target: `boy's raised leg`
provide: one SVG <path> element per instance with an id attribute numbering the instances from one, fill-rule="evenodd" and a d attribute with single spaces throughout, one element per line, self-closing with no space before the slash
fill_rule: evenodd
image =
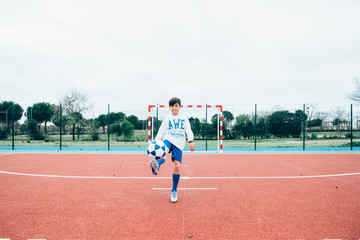
<path id="1" fill-rule="evenodd" d="M 157 175 L 159 171 L 160 166 L 165 162 L 165 159 L 163 158 L 159 160 L 152 159 L 150 162 L 150 167 L 152 171 L 153 175 Z"/>
<path id="2" fill-rule="evenodd" d="M 152 171 L 153 175 L 157 175 L 158 174 L 159 166 L 158 162 L 154 159 L 153 158 L 150 162 L 150 167 Z"/>

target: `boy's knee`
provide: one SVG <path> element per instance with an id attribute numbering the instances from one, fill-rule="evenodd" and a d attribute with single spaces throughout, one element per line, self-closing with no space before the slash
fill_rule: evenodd
<path id="1" fill-rule="evenodd" d="M 174 163 L 174 172 L 175 174 L 179 174 L 180 173 L 181 163 L 180 162 L 175 160 Z"/>

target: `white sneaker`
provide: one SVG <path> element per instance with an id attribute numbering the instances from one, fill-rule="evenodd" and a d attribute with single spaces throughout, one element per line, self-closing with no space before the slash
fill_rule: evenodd
<path id="1" fill-rule="evenodd" d="M 177 195 L 177 191 L 172 191 L 171 194 L 171 202 L 175 203 L 176 202 L 178 201 Z"/>
<path id="2" fill-rule="evenodd" d="M 159 166 L 158 162 L 154 159 L 153 158 L 150 162 L 150 167 L 152 171 L 153 175 L 157 175 L 159 171 Z"/>

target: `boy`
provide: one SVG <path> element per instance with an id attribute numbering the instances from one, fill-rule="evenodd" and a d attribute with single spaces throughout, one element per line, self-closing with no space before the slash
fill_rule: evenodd
<path id="1" fill-rule="evenodd" d="M 174 164 L 174 170 L 172 178 L 173 180 L 173 185 L 171 193 L 171 202 L 177 202 L 177 188 L 180 177 L 180 170 L 182 159 L 182 155 L 185 144 L 185 132 L 187 135 L 190 150 L 193 151 L 195 150 L 195 146 L 193 141 L 194 135 L 191 129 L 190 123 L 187 117 L 180 115 L 179 112 L 181 108 L 181 100 L 176 97 L 169 99 L 169 107 L 171 114 L 166 117 L 162 123 L 155 139 L 156 140 L 163 140 L 163 141 L 167 148 L 168 153 L 172 153 L 172 160 Z M 150 166 L 154 175 L 157 175 L 160 167 L 166 160 L 163 158 L 159 160 L 151 160 Z"/>

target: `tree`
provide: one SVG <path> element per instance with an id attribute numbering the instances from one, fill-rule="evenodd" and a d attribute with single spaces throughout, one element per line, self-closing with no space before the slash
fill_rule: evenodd
<path id="1" fill-rule="evenodd" d="M 342 123 L 346 123 L 346 119 L 344 119 L 346 112 L 344 109 L 339 106 L 338 106 L 333 110 L 332 111 L 333 120 L 332 123 L 336 128 L 338 132 L 340 130 L 340 126 Z"/>
<path id="2" fill-rule="evenodd" d="M 253 122 L 249 120 L 250 121 L 246 121 L 242 134 L 244 138 L 248 138 L 249 139 L 254 136 L 255 132 L 254 130 L 254 126 Z"/>
<path id="3" fill-rule="evenodd" d="M 116 112 L 111 112 L 110 115 L 110 124 L 115 124 L 113 123 L 121 124 L 126 118 L 126 117 L 125 113 L 120 112 L 114 113 Z"/>
<path id="4" fill-rule="evenodd" d="M 52 123 L 59 128 L 63 127 L 62 128 L 63 133 L 65 128 L 65 127 L 67 124 L 67 120 L 68 120 L 67 116 L 62 116 L 61 122 L 60 119 L 60 105 L 51 104 L 51 108 L 53 112 L 53 114 L 51 120 Z M 61 125 L 62 123 L 62 127 Z"/>
<path id="5" fill-rule="evenodd" d="M 45 138 L 40 134 L 38 125 L 40 124 L 35 120 L 33 119 L 27 119 L 24 124 L 25 126 L 25 130 L 27 134 L 30 138 L 32 140 L 42 140 Z"/>
<path id="6" fill-rule="evenodd" d="M 200 134 L 203 139 L 207 138 L 210 139 L 216 138 L 216 128 L 213 127 L 213 124 L 207 123 L 204 121 L 201 125 Z"/>
<path id="7" fill-rule="evenodd" d="M 227 111 L 224 111 L 223 114 L 223 134 L 224 138 L 230 138 L 230 131 L 227 127 L 231 124 L 230 123 L 234 118 L 231 112 Z M 208 133 L 212 139 L 214 137 L 216 138 L 218 130 L 218 125 L 220 120 L 218 114 L 214 114 L 211 119 L 211 125 L 209 125 Z"/>
<path id="8" fill-rule="evenodd" d="M 301 110 L 297 110 L 294 114 L 286 110 L 282 110 L 284 111 L 277 111 L 268 116 L 267 121 L 269 129 L 269 132 L 275 136 L 276 137 L 281 137 L 279 138 L 292 136 L 293 137 L 299 137 L 301 132 L 302 126 L 302 121 L 306 121 L 307 117 L 305 113 Z"/>
<path id="9" fill-rule="evenodd" d="M 310 131 L 312 127 L 321 127 L 322 125 L 322 119 L 317 118 L 309 121 L 308 122 L 308 126 L 310 129 Z"/>
<path id="10" fill-rule="evenodd" d="M 79 112 L 74 112 L 72 113 L 67 115 L 67 121 L 70 125 L 71 123 L 72 128 L 73 142 L 75 139 L 76 126 L 79 126 L 77 127 L 78 137 L 81 129 L 82 122 L 84 119 L 81 113 Z"/>
<path id="11" fill-rule="evenodd" d="M 120 137 L 122 133 L 121 128 L 122 127 L 118 124 L 112 124 L 111 126 L 110 124 L 110 129 L 109 133 L 112 134 L 117 135 L 115 136 Z"/>
<path id="12" fill-rule="evenodd" d="M 76 89 L 71 89 L 66 95 L 62 97 L 63 106 L 65 115 L 68 115 L 68 124 L 72 125 L 72 130 L 73 140 L 75 140 L 75 128 L 77 123 L 82 120 L 82 113 L 86 112 L 87 111 L 89 107 L 87 97 L 85 94 L 80 92 Z"/>
<path id="13" fill-rule="evenodd" d="M 215 138 L 216 140 L 218 133 L 218 126 L 219 122 L 217 122 L 221 119 L 218 119 L 218 115 L 216 114 L 214 114 L 211 119 L 211 124 L 209 125 L 208 132 L 208 136 L 211 138 Z M 223 136 L 225 136 L 224 131 L 223 129 Z M 222 124 L 224 125 L 224 123 Z M 224 126 L 223 127 L 224 130 Z"/>
<path id="14" fill-rule="evenodd" d="M 229 128 L 229 127 L 231 123 L 234 119 L 234 118 L 233 114 L 229 111 L 225 111 L 227 110 L 223 111 L 223 129 L 225 138 L 230 138 L 231 132 Z"/>
<path id="15" fill-rule="evenodd" d="M 276 137 L 282 138 L 285 137 L 289 137 L 289 125 L 290 121 L 294 118 L 292 113 L 286 110 L 281 110 L 283 111 L 277 111 L 271 114 L 268 118 L 268 120 L 269 132 Z"/>
<path id="16" fill-rule="evenodd" d="M 289 134 L 293 137 L 297 138 L 300 137 L 301 131 L 303 127 L 307 127 L 306 126 L 307 115 L 301 110 L 296 110 L 293 116 L 294 118 L 290 121 L 289 130 Z"/>
<path id="17" fill-rule="evenodd" d="M 147 120 L 139 120 L 139 125 L 141 130 L 144 130 L 147 125 L 147 121 L 149 120 L 145 119 Z"/>
<path id="18" fill-rule="evenodd" d="M 6 129 L 3 129 L 0 125 L 0 140 L 5 139 L 8 137 L 8 134 Z"/>
<path id="19" fill-rule="evenodd" d="M 8 127 L 7 125 L 8 129 L 12 121 L 13 120 L 12 115 L 12 108 L 14 105 L 14 122 L 15 122 L 21 119 L 22 116 L 24 111 L 22 107 L 18 104 L 11 101 L 4 101 L 0 103 L 0 112 L 2 112 L 2 114 L 0 114 L 0 121 L 4 122 L 5 124 L 7 120 Z"/>
<path id="20" fill-rule="evenodd" d="M 105 133 L 105 129 L 108 124 L 113 125 L 113 124 L 117 124 L 120 126 L 121 123 L 125 120 L 126 116 L 124 113 L 120 112 L 114 113 L 116 112 L 111 112 L 109 115 L 109 119 L 108 121 L 108 116 L 107 114 L 103 114 L 99 115 L 96 119 L 99 123 L 103 130 L 103 133 Z M 135 121 L 136 120 L 132 119 L 134 117 L 137 118 L 136 116 L 132 115 L 133 117 L 130 118 L 131 119 Z M 139 125 L 139 123 L 136 124 Z"/>
<path id="21" fill-rule="evenodd" d="M 314 103 L 307 103 L 306 106 L 306 114 L 309 121 L 313 119 L 317 113 L 318 111 L 318 104 Z"/>
<path id="22" fill-rule="evenodd" d="M 98 121 L 98 122 L 100 126 L 101 127 L 102 127 L 104 135 L 105 133 L 105 127 L 107 126 L 108 122 L 108 116 L 104 114 L 102 114 L 98 116 L 99 117 L 95 119 Z"/>
<path id="23" fill-rule="evenodd" d="M 86 122 L 88 126 L 88 130 L 90 134 L 92 140 L 94 141 L 99 140 L 99 136 L 98 129 L 100 127 L 100 123 L 96 120 L 98 119 L 90 119 L 86 121 Z"/>
<path id="24" fill-rule="evenodd" d="M 338 132 L 340 128 L 340 125 L 343 121 L 339 118 L 335 118 L 332 122 L 332 123 L 336 128 Z"/>
<path id="25" fill-rule="evenodd" d="M 332 115 L 334 119 L 339 118 L 337 119 L 341 119 L 343 120 L 346 113 L 346 109 L 345 111 L 342 107 L 338 106 L 336 108 L 332 110 Z"/>
<path id="26" fill-rule="evenodd" d="M 139 120 L 137 116 L 133 115 L 131 115 L 127 117 L 126 120 L 130 122 L 134 127 L 134 129 L 141 129 L 142 126 L 139 124 Z"/>
<path id="27" fill-rule="evenodd" d="M 260 117 L 262 118 L 259 118 L 259 120 L 256 125 L 256 132 L 258 137 L 259 135 L 261 139 L 267 138 L 269 135 L 269 131 L 268 126 L 266 122 L 266 119 L 264 117 Z"/>
<path id="28" fill-rule="evenodd" d="M 237 116 L 235 120 L 235 123 L 232 129 L 232 134 L 234 138 L 239 139 L 242 137 L 247 138 L 251 137 L 254 133 L 253 124 L 251 120 L 249 115 L 243 114 L 241 114 Z"/>
<path id="29" fill-rule="evenodd" d="M 358 103 L 360 103 L 360 83 L 358 79 L 356 79 L 354 80 L 355 86 L 355 90 L 352 94 L 348 95 L 349 98 L 354 101 Z"/>
<path id="30" fill-rule="evenodd" d="M 200 134 L 201 127 L 201 123 L 199 119 L 198 118 L 190 117 L 189 120 L 191 127 L 192 130 L 194 134 L 194 136 L 199 136 Z"/>
<path id="31" fill-rule="evenodd" d="M 322 123 L 324 122 L 328 119 L 329 115 L 329 113 L 327 112 L 320 111 L 316 113 L 315 116 L 316 119 L 320 119 L 322 122 Z M 323 126 L 322 124 L 320 126 L 322 132 L 322 126 Z"/>
<path id="32" fill-rule="evenodd" d="M 45 124 L 44 128 L 45 132 L 45 134 L 47 134 L 47 130 L 46 125 L 47 127 L 47 122 L 50 121 L 54 112 L 52 107 L 49 103 L 43 102 L 39 102 L 41 103 L 37 103 L 33 104 L 33 106 L 27 108 L 27 112 L 24 114 L 26 115 L 28 119 L 32 119 L 36 120 L 40 124 L 44 122 Z"/>
<path id="33" fill-rule="evenodd" d="M 121 129 L 122 133 L 124 136 L 124 140 L 127 141 L 131 141 L 132 137 L 133 139 L 134 131 L 134 127 L 129 121 L 125 120 L 124 120 L 121 125 Z"/>

